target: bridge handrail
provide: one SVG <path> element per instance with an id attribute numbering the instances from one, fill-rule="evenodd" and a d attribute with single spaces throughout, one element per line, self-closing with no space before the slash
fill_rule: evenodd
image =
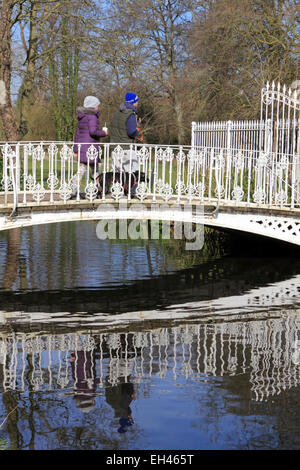
<path id="1" fill-rule="evenodd" d="M 125 196 L 130 200 L 133 196 L 142 201 L 149 197 L 155 202 L 159 197 L 165 201 L 176 198 L 177 201 L 208 200 L 229 201 L 253 203 L 257 205 L 267 204 L 282 207 L 294 207 L 300 205 L 300 168 L 299 155 L 294 153 L 274 152 L 267 147 L 260 149 L 219 146 L 181 145 L 135 144 L 128 145 L 107 143 L 85 144 L 78 144 L 78 154 L 74 154 L 74 142 L 53 141 L 47 142 L 38 142 L 0 143 L 0 153 L 4 158 L 3 173 L 0 177 L 4 199 L 1 203 L 11 204 L 9 195 L 14 192 L 14 206 L 21 202 L 25 205 L 33 201 L 39 204 L 49 196 L 52 204 L 57 197 L 66 203 L 75 191 L 78 202 L 82 194 L 91 202 L 100 196 L 101 200 L 107 200 L 107 194 L 100 190 L 97 169 L 99 160 L 103 180 L 101 186 L 110 187 L 110 196 L 117 200 Z M 117 173 L 127 158 L 128 176 Z M 87 162 L 85 167 L 81 167 L 81 150 L 84 154 Z M 133 175 L 133 167 L 133 163 L 137 163 L 137 172 Z M 83 176 L 79 172 L 88 169 Z M 9 173 L 13 165 L 15 172 Z"/>

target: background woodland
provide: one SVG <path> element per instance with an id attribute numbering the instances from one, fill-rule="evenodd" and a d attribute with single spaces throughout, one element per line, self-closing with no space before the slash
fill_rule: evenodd
<path id="1" fill-rule="evenodd" d="M 85 95 L 96 95 L 101 101 L 100 125 L 109 124 L 113 114 L 123 100 L 127 91 L 135 92 L 140 96 L 139 109 L 145 141 L 151 143 L 190 144 L 191 121 L 259 119 L 261 87 L 269 80 L 289 85 L 299 78 L 299 25 L 300 9 L 298 0 L 65 0 L 36 0 L 28 1 L 2 0 L 0 5 L 0 140 L 73 140 L 76 124 L 76 107 L 82 105 Z"/>

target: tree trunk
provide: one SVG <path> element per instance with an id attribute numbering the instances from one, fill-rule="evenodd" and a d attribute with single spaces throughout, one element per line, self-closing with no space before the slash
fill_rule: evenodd
<path id="1" fill-rule="evenodd" d="M 72 37 L 72 31 L 70 25 L 67 25 L 67 20 L 63 17 L 61 31 L 62 29 L 63 44 L 58 50 L 56 56 L 53 52 L 48 60 L 49 70 L 49 76 L 51 87 L 51 96 L 53 112 L 53 117 L 56 129 L 56 136 L 57 140 L 72 140 L 74 136 L 75 124 L 74 118 L 75 114 L 77 92 L 78 84 L 79 62 L 79 48 Z"/>
<path id="2" fill-rule="evenodd" d="M 0 21 L 0 117 L 2 120 L 4 133 L 6 140 L 19 140 L 19 135 L 16 117 L 13 110 L 10 94 L 11 84 L 11 29 L 13 25 L 12 16 L 12 12 L 16 2 L 13 0 L 3 0 L 2 3 Z"/>
<path id="3" fill-rule="evenodd" d="M 34 91 L 35 65 L 35 60 L 37 44 L 37 9 L 34 3 L 31 3 L 31 7 L 29 19 L 30 23 L 30 28 L 29 39 L 26 62 L 27 60 L 27 66 L 24 78 L 21 86 L 19 92 L 18 102 L 20 115 L 20 119 L 19 132 L 22 137 L 28 132 L 28 118 L 31 106 L 34 104 L 33 89 Z"/>
<path id="4" fill-rule="evenodd" d="M 185 143 L 185 132 L 182 105 L 176 96 L 175 103 L 175 112 L 176 114 L 177 128 L 178 144 L 181 145 Z"/>

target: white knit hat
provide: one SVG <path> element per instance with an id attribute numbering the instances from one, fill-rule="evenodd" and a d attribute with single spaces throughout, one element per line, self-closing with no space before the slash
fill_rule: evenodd
<path id="1" fill-rule="evenodd" d="M 88 96 L 84 99 L 84 104 L 82 105 L 86 108 L 95 108 L 100 105 L 100 103 L 99 99 L 93 96 Z"/>
<path id="2" fill-rule="evenodd" d="M 95 402 L 93 398 L 89 397 L 83 398 L 85 397 L 74 396 L 77 408 L 81 410 L 81 412 L 85 413 L 89 413 L 95 406 Z"/>

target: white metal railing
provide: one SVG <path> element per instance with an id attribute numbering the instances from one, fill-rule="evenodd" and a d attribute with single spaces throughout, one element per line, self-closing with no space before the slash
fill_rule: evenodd
<path id="1" fill-rule="evenodd" d="M 247 188 L 250 193 L 247 197 L 247 203 L 251 199 L 259 204 L 266 203 L 272 205 L 286 205 L 293 207 L 299 204 L 300 158 L 300 102 L 297 92 L 273 82 L 271 87 L 269 83 L 262 89 L 261 98 L 261 120 L 243 121 L 233 121 L 192 123 L 192 146 L 196 148 L 202 147 L 207 148 L 222 149 L 228 160 L 234 160 L 234 155 L 248 156 L 248 167 L 247 176 L 250 180 Z M 241 185 L 234 179 L 233 198 L 237 195 L 245 200 L 243 192 L 245 184 Z M 238 170 L 237 166 L 243 167 L 245 171 L 247 166 L 245 162 L 236 164 L 234 171 Z M 250 169 L 255 161 L 255 175 Z M 250 188 L 251 181 L 254 192 Z"/>
<path id="2" fill-rule="evenodd" d="M 299 155 L 300 147 L 300 97 L 296 90 L 288 89 L 286 86 L 276 85 L 274 81 L 271 86 L 268 82 L 262 89 L 261 94 L 261 113 L 260 120 L 234 121 L 225 121 L 192 123 L 192 145 L 203 147 L 221 147 L 227 150 L 228 153 L 233 150 L 241 150 L 273 152 L 276 154 L 287 155 Z"/>
<path id="3" fill-rule="evenodd" d="M 226 149 L 227 153 L 233 150 L 242 149 L 253 151 L 264 150 L 264 137 L 266 125 L 264 121 L 255 120 L 249 121 L 230 121 L 201 122 L 197 123 L 193 121 L 192 126 L 192 145 L 202 147 L 214 147 Z"/>
<path id="4" fill-rule="evenodd" d="M 91 202 L 97 199 L 104 201 L 108 198 L 118 200 L 125 197 L 129 200 L 134 197 L 142 201 L 146 199 L 154 201 L 161 199 L 166 202 L 172 199 L 178 201 L 220 201 L 240 203 L 242 202 L 292 208 L 300 204 L 300 172 L 299 157 L 295 154 L 261 150 L 245 144 L 243 148 L 235 148 L 222 145 L 202 146 L 194 139 L 193 146 L 174 146 L 142 145 L 133 144 L 127 147 L 114 144 L 89 144 L 86 154 L 87 163 L 84 167 L 80 163 L 80 154 L 84 144 L 78 144 L 78 153 L 74 154 L 74 142 L 36 142 L 0 143 L 0 153 L 3 158 L 3 170 L 0 176 L 0 204 L 8 204 L 15 208 L 17 204 L 40 204 L 44 202 L 54 203 L 61 200 L 65 203 L 72 198 L 77 202 L 83 197 Z"/>

